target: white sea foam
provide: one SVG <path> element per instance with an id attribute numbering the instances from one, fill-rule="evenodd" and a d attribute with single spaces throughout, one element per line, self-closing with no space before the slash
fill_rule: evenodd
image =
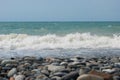
<path id="1" fill-rule="evenodd" d="M 4 35 L 0 35 L 0 49 L 3 50 L 24 50 L 33 49 L 31 50 L 38 49 L 36 50 L 45 49 L 56 49 L 58 48 L 69 49 L 73 48 L 71 49 L 86 48 L 120 48 L 120 36 L 114 35 L 110 37 L 111 36 L 102 36 L 92 35 L 89 33 L 76 33 L 72 34 L 68 34 L 64 36 L 59 36 L 54 34 L 50 34 L 42 36 L 33 35 L 21 34 L 14 34 Z"/>

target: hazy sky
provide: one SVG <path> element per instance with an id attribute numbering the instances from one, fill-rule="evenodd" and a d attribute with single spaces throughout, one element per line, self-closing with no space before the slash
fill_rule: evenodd
<path id="1" fill-rule="evenodd" d="M 0 21 L 120 21 L 120 0 L 0 0 Z"/>

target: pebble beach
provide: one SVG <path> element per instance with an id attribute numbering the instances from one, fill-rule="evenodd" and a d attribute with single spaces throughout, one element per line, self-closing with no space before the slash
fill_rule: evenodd
<path id="1" fill-rule="evenodd" d="M 120 22 L 0 22 L 0 80 L 120 80 L 120 26 Z"/>
<path id="2" fill-rule="evenodd" d="M 87 58 L 79 56 L 75 56 L 67 58 L 51 57 L 39 57 L 25 56 L 26 57 L 19 58 L 1 59 L 0 60 L 0 80 L 120 80 L 120 56 L 114 57 L 110 56 L 112 57 L 103 56 L 105 57 L 99 57 Z"/>

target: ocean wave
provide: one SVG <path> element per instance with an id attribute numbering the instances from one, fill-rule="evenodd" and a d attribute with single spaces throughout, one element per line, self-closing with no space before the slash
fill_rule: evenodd
<path id="1" fill-rule="evenodd" d="M 19 34 L 12 34 L 4 35 L 0 35 L 0 49 L 11 50 L 17 50 L 34 49 L 32 50 L 36 49 L 38 50 L 41 49 L 56 49 L 61 48 L 66 49 L 70 49 L 87 48 L 120 48 L 120 37 L 119 35 L 107 36 L 102 36 L 92 35 L 89 33 L 73 33 L 75 34 L 70 33 L 72 34 L 67 34 L 63 36 L 59 36 L 54 34 L 48 34 L 43 36 L 35 35 Z"/>

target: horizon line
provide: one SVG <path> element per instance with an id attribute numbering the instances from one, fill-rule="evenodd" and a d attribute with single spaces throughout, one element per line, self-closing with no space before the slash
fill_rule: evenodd
<path id="1" fill-rule="evenodd" d="M 120 22 L 120 21 L 106 21 L 102 20 L 104 21 L 0 21 L 1 22 Z"/>

